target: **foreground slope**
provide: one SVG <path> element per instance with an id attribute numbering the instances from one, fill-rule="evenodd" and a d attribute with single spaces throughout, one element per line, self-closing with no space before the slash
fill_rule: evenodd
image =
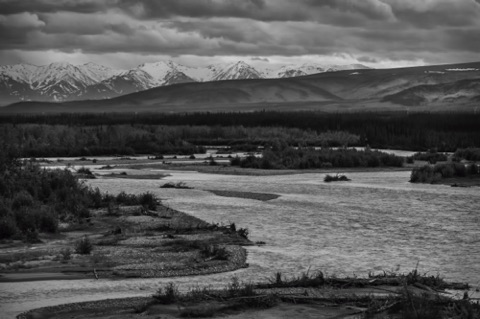
<path id="1" fill-rule="evenodd" d="M 326 111 L 359 110 L 403 110 L 407 108 L 420 111 L 471 110 L 477 105 L 480 94 L 480 86 L 477 81 L 480 77 L 480 62 L 473 63 L 390 69 L 347 70 L 335 72 L 330 72 L 300 77 L 276 79 L 258 79 L 196 83 L 186 83 L 156 88 L 122 96 L 113 99 L 96 101 L 80 101 L 65 103 L 46 103 L 26 102 L 14 104 L 4 109 L 4 112 L 44 112 L 85 111 L 92 112 L 129 111 L 158 111 L 162 112 L 213 111 L 272 109 L 285 110 L 316 109 Z M 419 94 L 424 97 L 416 98 Z"/>

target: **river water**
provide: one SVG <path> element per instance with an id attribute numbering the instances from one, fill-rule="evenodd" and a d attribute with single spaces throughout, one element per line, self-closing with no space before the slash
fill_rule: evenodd
<path id="1" fill-rule="evenodd" d="M 222 286 L 235 274 L 243 281 L 256 281 L 269 278 L 277 271 L 290 275 L 297 275 L 303 271 L 322 271 L 330 275 L 345 276 L 366 276 L 370 272 L 391 271 L 408 272 L 418 265 L 419 272 L 442 276 L 451 281 L 468 282 L 478 287 L 480 283 L 480 192 L 479 187 L 457 188 L 440 185 L 408 184 L 409 171 L 363 172 L 348 172 L 351 182 L 323 183 L 324 174 L 316 173 L 275 176 L 233 176 L 176 171 L 167 171 L 172 175 L 162 180 L 103 179 L 89 180 L 88 183 L 110 193 L 124 191 L 128 193 L 153 192 L 161 198 L 165 204 L 175 209 L 186 212 L 210 222 L 235 222 L 238 227 L 248 227 L 252 241 L 266 241 L 266 246 L 247 247 L 249 267 L 232 273 L 186 278 L 151 279 L 50 281 L 18 283 L 2 283 L 0 290 L 0 311 L 8 317 L 31 308 L 70 302 L 122 297 L 148 295 L 155 291 L 162 282 L 175 281 L 184 289 L 198 285 Z M 276 199 L 265 202 L 255 200 L 221 197 L 206 191 L 211 189 L 271 193 L 281 195 Z M 184 182 L 195 189 L 159 189 L 165 181 Z"/>

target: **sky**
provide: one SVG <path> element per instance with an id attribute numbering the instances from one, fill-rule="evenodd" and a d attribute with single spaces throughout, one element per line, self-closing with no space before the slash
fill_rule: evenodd
<path id="1" fill-rule="evenodd" d="M 93 62 L 116 68 L 132 68 L 142 63 L 169 60 L 192 66 L 202 66 L 217 62 L 231 62 L 242 60 L 252 65 L 268 65 L 312 62 L 324 64 L 341 64 L 360 63 L 371 67 L 380 68 L 480 61 L 480 0 L 143 0 L 0 0 L 0 64 L 28 63 L 42 65 L 54 62 L 68 62 L 74 64 Z"/>

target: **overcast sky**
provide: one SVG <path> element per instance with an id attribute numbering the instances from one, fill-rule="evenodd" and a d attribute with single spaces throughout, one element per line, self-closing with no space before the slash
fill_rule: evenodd
<path id="1" fill-rule="evenodd" d="M 387 67 L 480 61 L 480 0 L 150 0 L 0 0 L 0 64 L 29 63 L 40 65 L 60 61 L 78 64 L 90 61 L 118 68 L 130 68 L 142 63 L 169 59 L 189 65 L 205 65 L 216 61 L 223 62 L 243 60 L 250 64 L 311 62 L 344 64 L 360 63 L 373 67 Z"/>

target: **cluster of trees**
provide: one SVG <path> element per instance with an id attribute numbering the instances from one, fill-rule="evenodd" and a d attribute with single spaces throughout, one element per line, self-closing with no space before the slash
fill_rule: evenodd
<path id="1" fill-rule="evenodd" d="M 133 127 L 126 125 L 102 126 L 86 126 L 88 127 L 60 125 L 26 124 L 15 125 L 11 124 L 2 124 L 0 128 L 0 145 L 15 145 L 19 150 L 22 157 L 76 156 L 113 155 L 129 155 L 150 153 L 157 154 L 189 154 L 206 152 L 203 148 L 187 142 L 182 138 L 183 128 L 146 126 L 138 127 Z"/>
<path id="2" fill-rule="evenodd" d="M 440 181 L 445 178 L 459 177 L 478 176 L 480 175 L 480 165 L 475 164 L 465 165 L 461 163 L 457 163 L 447 163 L 437 164 L 433 166 L 429 165 L 414 168 L 411 173 L 410 182 L 415 183 L 435 183 Z"/>
<path id="3" fill-rule="evenodd" d="M 468 148 L 464 149 L 458 149 L 454 154 L 456 159 L 464 159 L 470 161 L 480 161 L 480 148 Z"/>
<path id="4" fill-rule="evenodd" d="M 58 229 L 59 220 L 71 223 L 80 223 L 89 217 L 89 208 L 95 208 L 108 207 L 112 205 L 126 204 L 131 205 L 142 205 L 149 209 L 154 209 L 158 200 L 150 193 L 138 195 L 129 195 L 122 193 L 116 196 L 101 193 L 98 189 L 92 189 L 81 183 L 69 170 L 53 170 L 43 169 L 33 162 L 21 162 L 9 152 L 2 152 L 0 156 L 0 239 L 11 238 L 23 239 L 29 241 L 34 241 L 38 239 L 38 233 L 43 232 L 55 233 Z"/>
<path id="5" fill-rule="evenodd" d="M 66 133 L 66 139 L 81 138 L 65 128 L 75 127 L 74 132 L 83 129 L 96 132 L 85 136 L 91 138 L 89 145 L 97 145 L 107 150 L 116 151 L 113 147 L 124 148 L 119 151 L 151 152 L 165 152 L 158 147 L 169 144 L 173 147 L 178 147 L 186 143 L 197 145 L 227 144 L 231 143 L 261 145 L 269 144 L 273 139 L 279 139 L 293 145 L 304 143 L 308 146 L 317 145 L 340 146 L 369 145 L 374 148 L 391 148 L 424 151 L 435 148 L 440 152 L 454 151 L 458 148 L 480 147 L 480 114 L 450 113 L 410 113 L 400 112 L 378 113 L 350 113 L 338 114 L 309 111 L 301 112 L 285 112 L 263 111 L 253 112 L 164 114 L 160 113 L 128 114 L 69 114 L 47 115 L 0 115 L 0 123 L 12 125 L 16 127 L 32 124 L 56 127 L 60 133 Z M 123 144 L 114 138 L 104 138 L 102 134 L 111 134 L 110 129 L 124 137 Z M 176 132 L 181 132 L 180 136 L 171 137 L 167 126 L 174 127 Z M 24 144 L 28 142 L 30 134 L 26 134 Z M 159 134 L 170 136 L 165 139 L 158 136 Z M 333 132 L 334 138 L 328 136 L 328 131 Z"/>
<path id="6" fill-rule="evenodd" d="M 231 165 L 246 168 L 275 169 L 307 169 L 320 168 L 339 167 L 343 168 L 352 167 L 378 167 L 382 166 L 395 167 L 401 167 L 403 164 L 403 158 L 390 154 L 377 151 L 348 149 L 344 148 L 338 149 L 331 149 L 329 148 L 317 150 L 310 148 L 298 148 L 286 147 L 282 149 L 267 149 L 263 152 L 262 157 L 249 156 L 242 159 L 237 157 L 231 160 Z"/>
<path id="7" fill-rule="evenodd" d="M 440 153 L 435 150 L 429 150 L 428 152 L 424 152 L 424 153 L 420 152 L 416 153 L 412 156 L 408 158 L 407 157 L 407 161 L 412 163 L 414 161 L 412 160 L 426 161 L 432 164 L 434 164 L 440 161 L 447 161 L 448 157 L 446 153 Z"/>
<path id="8" fill-rule="evenodd" d="M 39 124 L 0 124 L 0 145 L 10 144 L 17 145 L 21 151 L 21 157 L 85 156 L 104 155 L 164 154 L 182 154 L 205 153 L 205 148 L 201 145 L 230 145 L 234 150 L 247 151 L 255 150 L 259 146 L 282 143 L 289 145 L 322 145 L 327 146 L 356 145 L 359 140 L 358 136 L 341 131 L 329 131 L 320 133 L 310 130 L 303 130 L 296 128 L 270 127 L 258 127 L 246 128 L 242 126 L 231 126 L 227 127 L 217 126 L 161 126 L 138 124 L 133 126 L 121 124 L 114 125 L 78 126 Z"/>

